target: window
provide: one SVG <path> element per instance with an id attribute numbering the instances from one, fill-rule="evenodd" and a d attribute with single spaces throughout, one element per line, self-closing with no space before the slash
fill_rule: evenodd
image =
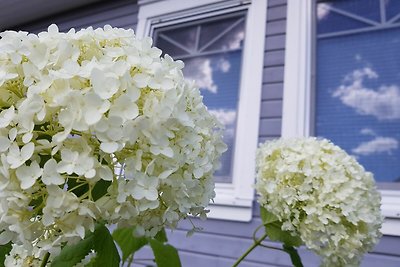
<path id="1" fill-rule="evenodd" d="M 282 135 L 286 136 L 295 135 L 313 135 L 328 138 L 354 156 L 369 171 L 373 172 L 382 194 L 382 210 L 386 220 L 382 230 L 385 234 L 400 235 L 399 227 L 400 221 L 400 69 L 400 57 L 397 52 L 400 41 L 400 1 L 375 0 L 295 1 L 288 0 L 287 47 L 285 74 L 284 105 Z M 289 56 L 297 54 L 295 58 Z M 295 121 L 295 125 L 289 125 Z"/>
<path id="2" fill-rule="evenodd" d="M 228 149 L 223 155 L 221 159 L 221 167 L 215 174 L 216 182 L 225 183 L 232 183 L 232 169 L 236 123 L 237 106 L 239 98 L 239 92 L 240 72 L 244 37 L 245 13 L 239 13 L 237 14 L 233 13 L 227 17 L 219 16 L 173 26 L 171 27 L 156 28 L 154 32 L 154 44 L 175 59 L 182 59 L 185 63 L 184 74 L 187 79 L 195 80 L 201 91 L 204 98 L 204 102 L 211 113 L 215 115 L 220 122 L 225 125 L 224 140 L 228 146 Z"/>
<path id="3" fill-rule="evenodd" d="M 224 140 L 228 145 L 228 150 L 221 159 L 222 166 L 215 175 L 216 179 L 216 199 L 210 208 L 211 212 L 209 217 L 214 218 L 244 221 L 250 221 L 254 195 L 253 187 L 255 171 L 255 151 L 257 147 L 262 78 L 267 2 L 263 0 L 244 1 L 238 0 L 193 0 L 187 1 L 173 0 L 151 1 L 139 1 L 139 18 L 137 32 L 138 36 L 153 36 L 154 44 L 175 59 L 182 59 L 185 63 L 184 74 L 187 79 L 196 81 L 204 98 L 205 103 L 209 109 L 225 126 Z"/>
<path id="4" fill-rule="evenodd" d="M 315 135 L 327 137 L 346 150 L 356 156 L 360 163 L 368 170 L 374 173 L 377 181 L 383 187 L 400 189 L 400 151 L 399 147 L 400 133 L 400 58 L 397 47 L 400 43 L 400 23 L 396 21 L 396 17 L 400 12 L 400 3 L 391 1 L 383 6 L 385 12 L 380 12 L 380 1 L 372 0 L 362 2 L 358 1 L 337 1 L 319 2 L 317 6 L 316 65 Z M 389 7 L 389 3 L 396 3 L 393 7 Z M 392 11 L 397 7 L 398 14 Z"/>

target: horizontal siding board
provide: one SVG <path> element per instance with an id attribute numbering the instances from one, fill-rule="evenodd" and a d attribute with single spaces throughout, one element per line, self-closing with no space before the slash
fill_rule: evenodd
<path id="1" fill-rule="evenodd" d="M 272 67 L 268 67 L 264 68 L 263 73 L 263 83 L 264 83 L 283 82 L 284 72 L 284 67 L 282 66 L 276 66 Z"/>
<path id="2" fill-rule="evenodd" d="M 76 28 L 77 30 L 91 26 L 94 28 L 102 27 L 107 24 L 108 24 L 114 27 L 122 27 L 126 25 L 132 24 L 136 24 L 137 22 L 137 18 L 131 14 L 120 16 L 119 14 L 115 14 L 115 17 L 108 18 L 106 19 L 102 19 L 101 16 L 93 16 L 90 21 L 90 18 L 87 18 L 75 21 L 64 22 L 60 24 L 58 24 L 59 28 L 65 31 L 69 30 L 71 28 Z"/>
<path id="3" fill-rule="evenodd" d="M 87 24 L 87 22 L 95 21 L 96 19 L 101 20 L 109 20 L 119 16 L 125 16 L 138 13 L 138 6 L 134 2 L 130 1 L 116 1 L 116 6 L 111 2 L 106 5 L 102 6 L 100 10 L 92 9 L 82 9 L 77 12 L 71 13 L 67 13 L 67 15 L 62 16 L 58 19 L 60 23 L 73 21 L 77 23 L 83 24 Z"/>
<path id="4" fill-rule="evenodd" d="M 215 257 L 216 256 L 200 253 L 197 251 L 188 251 L 184 248 L 179 250 L 179 256 L 183 267 L 205 267 L 203 266 L 212 267 L 225 267 L 232 266 L 236 260 L 236 258 Z M 135 254 L 135 263 L 130 267 L 149 266 L 154 266 L 154 262 L 151 259 L 154 257 L 151 251 L 150 247 L 146 246 Z M 241 262 L 240 267 L 276 267 L 276 264 L 271 264 L 273 265 L 262 263 L 252 262 L 247 259 Z M 147 259 L 145 260 L 139 260 L 141 259 Z"/>
<path id="5" fill-rule="evenodd" d="M 266 33 L 267 37 L 269 35 L 281 34 L 285 33 L 286 29 L 286 20 L 278 20 L 276 21 L 272 21 L 267 23 L 266 28 Z"/>
<path id="6" fill-rule="evenodd" d="M 283 50 L 285 47 L 285 36 L 284 34 L 280 34 L 280 35 L 267 36 L 265 42 L 265 49 L 266 51 L 277 50 Z M 267 26 L 268 28 L 268 25 Z"/>
<path id="7" fill-rule="evenodd" d="M 268 7 L 270 8 L 276 6 L 282 5 L 286 5 L 287 1 L 288 0 L 268 0 Z"/>
<path id="8" fill-rule="evenodd" d="M 281 117 L 282 115 L 282 100 L 273 100 L 269 101 L 263 101 L 261 104 L 261 118 L 274 118 Z"/>
<path id="9" fill-rule="evenodd" d="M 131 14 L 135 14 L 138 12 L 137 5 L 133 4 L 130 2 L 123 1 L 119 1 L 118 6 L 114 6 L 110 3 L 104 7 L 99 10 L 87 8 L 83 8 L 72 13 L 68 13 L 59 17 L 55 18 L 55 22 L 60 23 L 67 23 L 72 22 L 83 25 L 93 22 L 110 20 L 120 16 L 127 16 Z"/>
<path id="10" fill-rule="evenodd" d="M 287 9 L 286 5 L 277 5 L 279 6 L 275 6 L 268 8 L 267 17 L 267 21 L 271 21 L 275 20 L 286 19 L 286 15 Z"/>
<path id="11" fill-rule="evenodd" d="M 203 233 L 198 233 L 190 238 L 186 238 L 186 233 L 178 230 L 168 235 L 169 241 L 170 243 L 180 250 L 189 251 L 195 251 L 199 253 L 221 257 L 235 259 L 244 253 L 253 243 L 252 239 L 237 238 L 229 236 Z M 259 247 L 252 251 L 246 258 L 249 261 L 268 264 L 272 264 L 280 266 L 291 266 L 289 256 L 283 252 L 271 249 L 267 249 Z M 300 252 L 304 259 L 305 266 L 317 266 L 319 263 L 319 258 L 311 253 L 311 252 L 301 248 Z M 277 247 L 281 245 L 268 241 L 264 244 Z"/>
<path id="12" fill-rule="evenodd" d="M 53 16 L 44 18 L 35 22 L 17 27 L 18 30 L 21 29 L 33 32 L 37 32 L 45 30 L 49 25 L 54 23 L 57 24 L 61 31 L 67 31 L 71 28 L 76 28 L 77 30 L 91 26 L 95 28 L 102 27 L 107 24 L 109 24 L 115 27 L 136 28 L 138 8 L 135 1 L 122 0 L 113 2 L 108 1 L 94 5 L 87 6 L 67 12 Z"/>
<path id="13" fill-rule="evenodd" d="M 117 17 L 113 19 L 104 20 L 100 20 L 96 22 L 94 22 L 83 24 L 75 24 L 70 26 L 68 25 L 65 27 L 67 31 L 70 27 L 73 27 L 77 29 L 88 28 L 86 27 L 92 26 L 93 28 L 97 28 L 101 27 L 101 28 L 108 24 L 114 27 L 124 27 L 129 28 L 125 26 L 127 25 L 131 25 L 137 21 L 133 20 L 131 16 L 126 16 L 122 17 Z"/>
<path id="14" fill-rule="evenodd" d="M 183 267 L 215 267 L 232 266 L 236 259 L 210 256 L 206 254 L 202 254 L 195 252 L 189 252 L 181 250 L 179 253 L 181 261 Z M 246 260 L 241 262 L 240 267 L 274 267 L 277 265 L 273 265 L 262 263 L 257 263 Z"/>
<path id="15" fill-rule="evenodd" d="M 383 236 L 380 240 L 380 242 L 375 246 L 374 251 L 375 253 L 379 253 L 389 255 L 396 256 L 400 257 L 400 237 L 392 236 Z"/>
<path id="16" fill-rule="evenodd" d="M 279 136 L 281 132 L 281 120 L 280 118 L 276 118 L 270 119 L 272 118 L 269 118 L 265 119 L 260 119 L 259 135 L 267 137 L 268 136 Z"/>
<path id="17" fill-rule="evenodd" d="M 400 258 L 398 257 L 389 256 L 385 255 L 381 255 L 370 253 L 372 254 L 366 254 L 363 259 L 361 264 L 360 267 L 375 267 L 379 266 L 386 267 L 399 267 L 400 265 Z M 399 246 L 396 247 L 399 248 Z"/>
<path id="18" fill-rule="evenodd" d="M 263 84 L 262 89 L 262 100 L 267 100 L 282 99 L 283 95 L 283 83 L 281 82 L 277 82 L 279 83 L 275 83 Z"/>
<path id="19" fill-rule="evenodd" d="M 130 266 L 126 265 L 123 267 L 127 266 L 126 267 L 138 266 L 136 267 L 143 266 L 150 266 L 154 265 L 154 262 L 150 259 L 154 259 L 154 255 L 150 247 L 150 246 L 147 245 L 143 247 L 138 251 L 134 254 L 134 264 Z"/>
<path id="20" fill-rule="evenodd" d="M 0 31 L 8 29 L 15 29 L 16 26 L 25 24 L 33 22 L 45 17 L 48 17 L 61 14 L 59 13 L 68 10 L 73 10 L 83 6 L 87 6 L 94 3 L 99 4 L 100 0 L 70 0 L 66 1 L 38 0 L 31 1 L 21 0 L 14 0 L 12 1 L 0 1 Z"/>
<path id="21" fill-rule="evenodd" d="M 115 1 L 105 1 L 93 5 L 89 5 L 84 7 L 69 11 L 68 11 L 53 17 L 59 22 L 74 21 L 87 17 L 90 17 L 94 15 L 102 15 L 104 19 L 107 19 L 114 16 L 115 13 L 118 13 L 122 15 L 130 13 L 138 13 L 138 7 L 136 1 L 128 0 L 117 0 Z M 108 11 L 113 10 L 113 13 Z"/>
<path id="22" fill-rule="evenodd" d="M 284 65 L 285 53 L 285 51 L 283 50 L 280 50 L 276 51 L 268 51 L 264 53 L 264 65 L 265 67 L 268 66 Z"/>

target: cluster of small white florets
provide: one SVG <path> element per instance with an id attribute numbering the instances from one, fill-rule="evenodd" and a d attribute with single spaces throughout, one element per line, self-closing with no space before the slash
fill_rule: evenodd
<path id="1" fill-rule="evenodd" d="M 84 29 L 77 32 L 73 29 L 66 33 L 60 33 L 56 25 L 51 25 L 48 30 L 37 35 L 24 32 L 5 31 L 0 34 L 0 244 L 13 243 L 16 251 L 22 246 L 32 256 L 37 257 L 48 251 L 55 255 L 62 244 L 83 238 L 88 230 L 93 231 L 96 221 L 125 225 L 135 225 L 138 233 L 153 236 L 165 225 L 174 227 L 179 220 L 189 214 L 204 216 L 206 212 L 205 208 L 214 196 L 213 171 L 217 168 L 219 157 L 226 147 L 221 138 L 220 125 L 203 104 L 199 90 L 184 80 L 182 73 L 183 63 L 168 56 L 161 57 L 161 50 L 153 46 L 150 38 L 136 39 L 133 31 L 106 26 L 102 29 Z M 117 175 L 120 168 L 123 175 Z"/>
<path id="2" fill-rule="evenodd" d="M 283 224 L 282 229 L 300 237 L 306 246 L 323 257 L 322 266 L 357 266 L 363 254 L 371 249 L 377 242 L 381 235 L 379 230 L 382 223 L 382 217 L 380 211 L 380 196 L 371 173 L 365 171 L 363 167 L 343 150 L 326 139 L 311 138 L 280 139 L 266 143 L 260 146 L 257 156 L 257 178 L 256 189 L 259 195 L 259 203 L 270 212 L 277 216 Z"/>

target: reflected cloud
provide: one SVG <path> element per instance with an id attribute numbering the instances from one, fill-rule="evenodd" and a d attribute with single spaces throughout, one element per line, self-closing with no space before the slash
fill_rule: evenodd
<path id="1" fill-rule="evenodd" d="M 317 18 L 318 20 L 322 20 L 328 16 L 330 12 L 330 10 L 331 4 L 323 3 L 319 3 L 317 7 Z"/>
<path id="2" fill-rule="evenodd" d="M 197 86 L 201 89 L 203 89 L 215 94 L 218 92 L 218 88 L 213 79 L 213 70 L 211 66 L 211 60 L 206 58 L 197 58 L 190 61 L 186 62 L 184 71 L 187 79 L 192 79 L 196 81 Z"/>
<path id="3" fill-rule="evenodd" d="M 377 135 L 374 130 L 373 130 L 369 128 L 364 128 L 359 132 L 363 135 L 377 136 Z"/>
<path id="4" fill-rule="evenodd" d="M 224 73 L 228 73 L 231 67 L 231 63 L 226 58 L 220 57 L 217 62 L 213 67 L 210 59 L 206 58 L 196 58 L 186 62 L 184 72 L 187 79 L 193 79 L 196 83 L 199 88 L 203 90 L 206 90 L 214 94 L 218 93 L 218 86 L 214 83 L 213 71 L 218 70 Z"/>
<path id="5" fill-rule="evenodd" d="M 364 68 L 355 70 L 346 76 L 343 84 L 336 89 L 332 95 L 332 96 L 340 99 L 342 103 L 356 110 L 356 112 L 362 115 L 371 115 L 380 120 L 387 120 L 400 119 L 400 88 L 396 85 L 387 86 L 383 85 L 376 89 L 366 88 L 363 83 L 365 79 L 374 79 L 378 78 L 378 74 L 368 66 Z"/>
<path id="6" fill-rule="evenodd" d="M 243 41 L 245 36 L 244 31 L 245 30 L 241 30 L 234 33 L 234 37 L 228 43 L 227 48 L 230 49 L 237 49 L 241 48 L 242 44 Z"/>
<path id="7" fill-rule="evenodd" d="M 226 73 L 230 70 L 231 66 L 230 62 L 227 60 L 223 58 L 220 58 L 217 65 L 217 68 L 224 73 Z"/>
<path id="8" fill-rule="evenodd" d="M 239 49 L 243 46 L 243 42 L 245 37 L 244 21 L 238 24 L 239 25 L 235 27 L 227 33 L 222 36 L 207 48 L 207 50 L 234 50 Z"/>
<path id="9" fill-rule="evenodd" d="M 352 152 L 358 155 L 367 156 L 375 154 L 381 154 L 386 153 L 391 155 L 392 151 L 397 150 L 399 146 L 399 142 L 395 139 L 390 137 L 384 137 L 378 136 L 373 139 L 373 140 L 361 143 L 360 145 L 353 149 L 352 148 Z"/>

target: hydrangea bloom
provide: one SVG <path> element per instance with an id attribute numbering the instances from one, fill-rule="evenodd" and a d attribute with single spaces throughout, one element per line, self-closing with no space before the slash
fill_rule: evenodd
<path id="1" fill-rule="evenodd" d="M 191 83 L 185 81 L 182 73 L 183 63 L 168 56 L 161 57 L 161 51 L 153 46 L 150 38 L 136 39 L 133 31 L 106 26 L 102 29 L 84 29 L 77 32 L 73 29 L 66 33 L 60 33 L 56 25 L 51 25 L 48 30 L 37 35 L 20 32 L 8 31 L 0 33 L 0 244 L 13 243 L 13 250 L 7 261 L 10 266 L 20 265 L 25 261 L 33 262 L 47 252 L 55 256 L 63 244 L 84 238 L 86 231 L 93 231 L 96 221 L 103 221 L 120 226 L 135 225 L 137 233 L 153 236 L 164 226 L 174 227 L 180 219 L 188 215 L 205 216 L 208 203 L 214 196 L 213 172 L 218 166 L 219 157 L 226 147 L 222 141 L 220 125 L 203 104 L 199 90 Z"/>
<path id="2" fill-rule="evenodd" d="M 259 147 L 257 155 L 257 178 L 256 189 L 259 195 L 259 203 L 278 218 L 282 223 L 282 229 L 300 237 L 306 246 L 323 257 L 322 266 L 357 266 L 363 254 L 372 249 L 379 239 L 381 235 L 379 230 L 382 223 L 382 217 L 380 211 L 380 195 L 375 186 L 373 175 L 365 170 L 355 159 L 326 139 L 311 138 L 283 139 L 267 142 Z"/>

